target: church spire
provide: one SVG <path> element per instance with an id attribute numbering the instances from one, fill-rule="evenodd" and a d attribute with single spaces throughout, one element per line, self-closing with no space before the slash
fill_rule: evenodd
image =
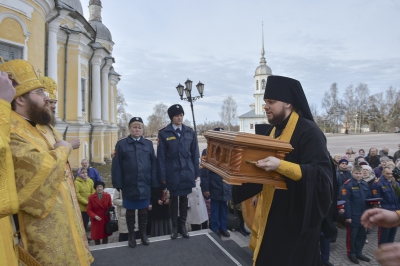
<path id="1" fill-rule="evenodd" d="M 261 54 L 262 56 L 260 60 L 260 65 L 266 65 L 266 61 L 264 55 L 265 55 L 264 46 L 264 38 L 263 25 L 263 21 L 262 23 L 262 45 Z"/>
<path id="2" fill-rule="evenodd" d="M 89 4 L 89 8 L 90 16 L 89 21 L 97 21 L 102 22 L 101 11 L 102 7 L 101 0 L 90 0 Z"/>

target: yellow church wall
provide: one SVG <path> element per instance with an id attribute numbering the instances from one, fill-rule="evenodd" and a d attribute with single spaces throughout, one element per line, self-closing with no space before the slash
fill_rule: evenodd
<path id="1" fill-rule="evenodd" d="M 19 22 L 12 18 L 6 18 L 4 19 L 3 19 L 0 25 L 1 30 L 0 33 L 0 38 L 14 42 L 20 43 L 20 44 L 24 45 L 25 39 L 25 38 L 22 27 Z"/>
<path id="2" fill-rule="evenodd" d="M 75 138 L 79 138 L 80 140 L 81 145 L 79 149 L 76 149 L 72 151 L 68 159 L 70 164 L 71 168 L 75 169 L 80 167 L 81 166 L 80 162 L 84 159 L 88 159 L 89 151 L 85 152 L 85 143 L 88 144 L 89 142 L 89 134 L 86 132 L 79 133 L 71 131 L 67 132 L 66 140 L 68 141 Z"/>
<path id="3" fill-rule="evenodd" d="M 67 121 L 76 121 L 78 116 L 77 112 L 77 108 L 78 90 L 79 86 L 78 82 L 80 82 L 79 77 L 79 54 L 78 47 L 74 45 L 69 45 L 68 54 L 68 58 L 67 81 L 67 110 L 66 108 L 67 116 Z"/>
<path id="4" fill-rule="evenodd" d="M 25 44 L 25 40 L 27 36 L 25 36 L 23 28 L 21 24 L 22 22 L 26 27 L 26 31 L 31 33 L 29 37 L 27 42 L 28 56 L 27 60 L 34 66 L 35 70 L 39 70 L 44 74 L 45 54 L 45 20 L 42 15 L 37 10 L 33 10 L 31 19 L 29 20 L 22 14 L 10 9 L 0 6 L 0 13 L 6 12 L 16 16 L 22 21 L 21 23 L 15 19 L 8 17 L 4 18 L 0 25 L 0 37 L 5 41 L 9 40 L 11 44 L 20 43 L 23 47 Z"/>
<path id="5" fill-rule="evenodd" d="M 79 53 L 77 45 L 68 44 L 68 52 L 67 81 L 67 97 L 66 120 L 69 121 L 77 121 L 77 112 L 78 86 L 79 86 L 78 82 L 80 82 L 78 74 L 79 74 Z M 57 42 L 60 47 L 58 54 L 58 98 L 58 114 L 63 121 L 64 117 L 64 80 L 65 58 L 65 43 Z"/>

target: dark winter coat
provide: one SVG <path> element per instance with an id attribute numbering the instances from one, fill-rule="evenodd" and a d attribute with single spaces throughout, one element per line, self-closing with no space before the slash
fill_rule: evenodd
<path id="1" fill-rule="evenodd" d="M 346 201 L 345 206 L 344 219 L 351 219 L 351 225 L 358 226 L 362 225 L 360 220 L 362 215 L 367 208 L 367 204 L 365 200 L 371 198 L 369 186 L 366 182 L 361 179 L 359 182 L 353 178 L 347 181 L 346 181 L 341 190 L 341 199 Z"/>
<path id="2" fill-rule="evenodd" d="M 338 191 L 338 198 L 341 199 L 341 195 L 340 190 L 343 185 L 345 182 L 346 181 L 352 178 L 352 174 L 348 171 L 346 171 L 338 169 L 336 172 L 337 185 Z"/>
<path id="3" fill-rule="evenodd" d="M 151 141 L 141 137 L 139 141 L 134 140 L 130 135 L 129 137 L 119 140 L 115 147 L 115 155 L 112 161 L 112 181 L 113 187 L 122 189 L 123 193 L 122 194 L 124 199 L 133 200 L 146 199 L 151 197 L 151 187 L 155 187 L 159 186 L 156 169 L 157 169 L 154 149 Z"/>
<path id="4" fill-rule="evenodd" d="M 385 176 L 381 176 L 380 178 L 375 181 L 371 188 L 372 193 L 373 197 L 380 198 L 382 198 L 381 202 L 381 206 L 383 209 L 395 211 L 400 209 L 399 200 L 399 199 L 394 190 L 391 181 L 386 180 Z M 399 185 L 396 181 L 398 187 L 400 186 Z"/>
<path id="5" fill-rule="evenodd" d="M 231 200 L 232 196 L 232 185 L 230 185 L 224 182 L 222 177 L 206 168 L 202 168 L 201 170 L 200 168 L 200 174 L 201 182 L 200 184 L 202 192 L 210 192 L 210 199 L 225 201 Z M 204 149 L 202 153 L 202 157 L 206 155 L 206 150 L 208 149 Z"/>
<path id="6" fill-rule="evenodd" d="M 173 127 L 171 123 L 159 131 L 158 138 L 157 158 L 158 166 L 158 177 L 160 181 L 166 181 L 167 188 L 171 191 L 189 189 L 195 187 L 195 180 L 199 175 L 199 155 L 197 137 L 194 131 L 189 127 L 182 124 L 182 130 L 180 138 Z"/>
<path id="7" fill-rule="evenodd" d="M 112 206 L 111 196 L 107 192 L 103 192 L 102 200 L 100 200 L 97 193 L 95 193 L 89 197 L 87 208 L 87 213 L 91 220 L 91 238 L 94 240 L 99 240 L 109 236 L 109 235 L 105 233 L 105 226 L 110 217 L 106 213 L 111 205 Z M 102 219 L 99 221 L 94 218 L 97 215 Z"/>
<path id="8" fill-rule="evenodd" d="M 378 155 L 374 157 L 372 157 L 368 155 L 365 159 L 368 163 L 371 168 L 373 169 L 379 166 L 380 164 L 380 156 Z"/>

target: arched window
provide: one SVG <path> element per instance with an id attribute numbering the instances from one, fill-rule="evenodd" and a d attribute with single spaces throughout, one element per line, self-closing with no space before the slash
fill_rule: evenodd
<path id="1" fill-rule="evenodd" d="M 262 90 L 266 89 L 265 88 L 265 84 L 266 85 L 264 78 L 262 81 Z"/>
<path id="2" fill-rule="evenodd" d="M 256 90 L 259 90 L 259 84 L 257 79 L 256 84 Z"/>

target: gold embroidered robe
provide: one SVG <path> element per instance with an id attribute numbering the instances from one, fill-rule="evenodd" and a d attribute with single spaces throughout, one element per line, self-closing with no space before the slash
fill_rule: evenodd
<path id="1" fill-rule="evenodd" d="M 6 265 L 17 265 L 18 263 L 15 246 L 14 245 L 13 228 L 12 226 L 11 215 L 18 212 L 18 206 L 17 193 L 15 185 L 14 170 L 9 142 L 10 142 L 10 120 L 11 108 L 10 103 L 0 99 L 0 229 L 0 262 Z"/>
<path id="2" fill-rule="evenodd" d="M 40 263 L 44 265 L 89 265 L 94 260 L 90 253 L 80 215 L 77 214 L 73 198 L 74 198 L 69 182 L 70 174 L 65 171 L 67 160 L 72 148 L 68 148 L 63 146 L 53 149 L 41 132 L 17 113 L 11 112 L 11 126 L 10 143 L 14 165 L 17 191 L 20 210 L 18 214 L 21 236 L 24 248 Z"/>

